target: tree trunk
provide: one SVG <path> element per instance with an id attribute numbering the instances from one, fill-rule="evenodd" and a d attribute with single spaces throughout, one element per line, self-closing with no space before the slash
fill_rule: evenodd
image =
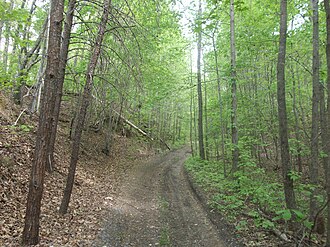
<path id="1" fill-rule="evenodd" d="M 219 105 L 219 118 L 221 129 L 220 127 L 221 137 L 221 158 L 223 163 L 224 169 L 224 176 L 227 177 L 227 173 L 225 157 L 225 137 L 224 139 L 225 132 L 223 114 L 223 107 L 221 91 L 221 85 L 219 67 L 218 60 L 218 56 L 215 39 L 214 37 L 214 33 L 213 32 L 212 41 L 213 48 L 215 59 L 216 72 L 217 82 L 218 99 Z M 217 151 L 218 153 L 218 148 Z"/>
<path id="2" fill-rule="evenodd" d="M 299 118 L 297 109 L 296 90 L 296 81 L 295 74 L 293 66 L 291 66 L 292 82 L 293 83 L 292 88 L 293 101 L 292 102 L 293 106 L 294 120 L 295 121 L 294 128 L 295 135 L 297 146 L 296 164 L 299 172 L 302 172 L 302 163 L 301 150 L 301 146 L 300 142 L 301 140 L 300 136 L 299 123 Z"/>
<path id="3" fill-rule="evenodd" d="M 232 153 L 232 173 L 235 173 L 238 169 L 239 154 L 238 143 L 238 137 L 237 114 L 237 98 L 236 71 L 236 58 L 235 35 L 235 23 L 234 0 L 230 0 L 230 37 L 231 59 L 231 81 L 232 103 L 231 124 L 233 152 Z"/>
<path id="4" fill-rule="evenodd" d="M 327 35 L 326 50 L 327 70 L 327 89 L 329 93 L 330 91 L 330 11 L 329 0 L 324 0 L 324 4 L 326 13 L 326 25 Z M 329 187 L 330 179 L 329 159 L 328 158 L 328 162 L 325 166 L 326 185 L 326 189 L 328 201 L 330 198 L 330 185 Z M 330 247 L 330 206 L 328 203 L 327 212 L 327 236 L 326 247 Z M 327 104 L 328 104 L 327 113 L 327 118 L 329 121 L 330 117 L 330 98 L 328 93 Z M 328 141 L 327 144 L 326 148 L 326 152 L 329 157 L 330 151 L 330 142 Z M 330 132 L 329 127 L 328 130 L 326 134 L 327 136 L 327 141 L 328 139 L 329 140 Z"/>
<path id="5" fill-rule="evenodd" d="M 324 89 L 325 85 L 321 83 L 320 88 L 320 120 L 321 136 L 322 150 L 320 150 L 324 153 L 327 153 L 326 149 L 327 143 L 327 134 L 326 136 L 327 130 L 327 125 L 328 127 L 327 121 L 326 110 L 327 110 L 326 106 L 325 97 L 325 93 Z M 325 154 L 322 158 L 322 163 L 325 173 L 328 161 L 328 158 Z"/>
<path id="6" fill-rule="evenodd" d="M 285 84 L 285 71 L 286 49 L 287 22 L 287 0 L 281 0 L 280 32 L 279 49 L 278 53 L 277 76 L 277 87 L 278 109 L 279 133 L 280 140 L 281 156 L 282 170 L 284 187 L 285 199 L 287 208 L 291 210 L 296 208 L 296 203 L 293 185 L 293 181 L 290 174 L 292 170 L 292 165 L 290 162 L 289 148 L 288 139 L 288 131 L 287 114 L 286 107 Z"/>
<path id="7" fill-rule="evenodd" d="M 70 0 L 68 4 L 68 8 L 65 21 L 63 33 L 63 39 L 60 54 L 59 78 L 56 88 L 55 98 L 55 105 L 53 115 L 54 122 L 52 126 L 51 136 L 50 139 L 50 143 L 46 168 L 48 172 L 52 172 L 54 167 L 54 152 L 57 130 L 58 120 L 59 118 L 60 108 L 62 97 L 63 86 L 65 77 L 65 72 L 68 55 L 68 51 L 69 47 L 71 32 L 72 25 L 74 13 L 74 9 L 76 4 L 76 0 Z"/>
<path id="8" fill-rule="evenodd" d="M 67 211 L 72 191 L 79 152 L 80 144 L 81 137 L 87 111 L 90 102 L 93 83 L 93 75 L 100 55 L 101 49 L 102 44 L 105 33 L 108 20 L 109 11 L 110 11 L 111 0 L 104 0 L 103 12 L 99 26 L 98 34 L 96 40 L 94 47 L 93 53 L 92 53 L 86 73 L 86 83 L 84 89 L 82 102 L 80 110 L 78 117 L 78 123 L 77 128 L 75 132 L 73 140 L 71 158 L 68 176 L 66 185 L 61 205 L 59 210 L 61 214 L 65 214 Z"/>
<path id="9" fill-rule="evenodd" d="M 193 132 L 194 131 L 193 126 L 194 117 L 193 106 L 193 89 L 192 84 L 193 86 L 192 79 L 192 71 L 191 72 L 190 78 L 191 80 L 191 85 L 190 102 L 190 143 L 192 155 L 193 157 L 195 154 Z M 192 67 L 191 69 L 192 70 Z"/>
<path id="10" fill-rule="evenodd" d="M 208 124 L 207 107 L 207 84 L 205 78 L 205 71 L 204 74 L 204 104 L 204 108 L 205 126 L 205 150 L 206 160 L 209 160 L 209 151 L 210 153 L 209 146 L 209 141 L 208 137 L 209 133 L 208 128 Z"/>
<path id="11" fill-rule="evenodd" d="M 198 148 L 198 133 L 196 119 L 197 119 L 196 104 L 195 94 L 196 93 L 192 92 L 193 101 L 192 103 L 193 109 L 193 113 L 194 119 L 193 117 L 194 132 L 194 136 L 193 140 L 194 138 L 195 150 L 195 154 L 198 155 L 198 150 L 197 152 Z"/>
<path id="12" fill-rule="evenodd" d="M 54 88 L 57 82 L 57 71 L 59 64 L 59 59 L 61 35 L 63 8 L 64 4 L 62 0 L 53 0 L 51 3 L 51 8 L 48 50 L 48 54 L 46 71 L 45 86 L 42 99 L 41 112 L 39 118 L 39 126 L 38 128 L 36 144 L 30 179 L 29 190 L 26 209 L 25 222 L 22 241 L 24 245 L 33 245 L 39 243 L 39 221 L 42 195 L 43 191 L 45 169 L 45 165 L 47 161 L 47 153 L 49 145 L 50 135 L 52 124 L 52 116 L 55 102 L 54 99 Z"/>
<path id="13" fill-rule="evenodd" d="M 198 28 L 199 26 L 197 45 L 197 82 L 198 102 L 198 132 L 199 148 L 199 152 L 200 158 L 204 160 L 205 158 L 204 142 L 203 129 L 203 102 L 202 104 L 203 99 L 202 95 L 201 76 L 201 54 L 202 46 L 201 48 L 202 38 L 202 19 L 201 21 L 202 15 L 202 9 L 201 0 L 199 0 L 198 19 Z"/>
<path id="14" fill-rule="evenodd" d="M 46 29 L 45 32 L 44 36 L 44 41 L 42 47 L 41 57 L 40 64 L 37 76 L 37 81 L 34 87 L 35 92 L 34 92 L 32 101 L 30 109 L 31 114 L 32 113 L 39 112 L 40 97 L 43 85 L 45 72 L 46 62 L 47 43 L 48 39 L 48 29 Z"/>
<path id="15" fill-rule="evenodd" d="M 3 30 L 4 22 L 3 20 L 0 20 L 0 41 L 2 38 L 2 34 Z M 1 43 L 3 42 L 0 42 L 0 52 L 2 49 L 1 48 L 2 44 Z"/>
<path id="16" fill-rule="evenodd" d="M 311 142 L 311 159 L 309 171 L 310 173 L 310 182 L 313 186 L 312 191 L 310 198 L 310 205 L 309 218 L 312 223 L 316 215 L 317 207 L 316 195 L 318 183 L 318 167 L 319 161 L 318 157 L 319 153 L 318 148 L 319 137 L 318 139 L 319 129 L 319 69 L 320 65 L 319 54 L 319 35 L 318 12 L 318 0 L 311 0 L 312 4 L 313 18 L 312 16 L 313 24 L 313 63 L 312 67 L 313 75 L 313 85 L 312 108 L 312 119 Z"/>
<path id="17" fill-rule="evenodd" d="M 5 41 L 3 54 L 2 59 L 3 57 L 3 63 L 4 73 L 7 73 L 8 67 L 8 60 L 10 40 L 10 24 L 8 21 L 5 26 Z M 9 10 L 9 12 L 12 11 L 12 10 L 14 6 L 14 2 L 15 1 L 11 0 Z"/>
<path id="18" fill-rule="evenodd" d="M 104 153 L 108 156 L 110 155 L 110 153 L 113 141 L 113 133 L 115 121 L 115 117 L 113 114 L 113 101 L 110 105 L 108 112 L 109 116 L 108 121 L 108 125 L 106 129 L 105 140 L 105 146 L 103 150 L 101 151 Z"/>

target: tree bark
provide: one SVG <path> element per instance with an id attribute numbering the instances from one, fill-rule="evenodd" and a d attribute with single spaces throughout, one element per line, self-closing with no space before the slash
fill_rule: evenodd
<path id="1" fill-rule="evenodd" d="M 3 20 L 0 20 L 0 40 L 2 39 L 2 34 L 3 30 L 4 22 Z M 2 50 L 1 47 L 2 45 L 0 41 L 0 50 L 1 51 Z"/>
<path id="2" fill-rule="evenodd" d="M 108 112 L 109 116 L 105 136 L 105 146 L 103 150 L 102 148 L 102 152 L 106 154 L 108 156 L 110 155 L 111 147 L 112 149 L 113 138 L 114 130 L 113 132 L 115 122 L 115 118 L 113 114 L 113 102 L 111 102 L 109 108 Z"/>
<path id="3" fill-rule="evenodd" d="M 68 9 L 67 11 L 64 25 L 63 36 L 60 54 L 59 75 L 58 83 L 57 83 L 55 95 L 55 105 L 53 115 L 54 122 L 52 126 L 49 149 L 48 152 L 48 156 L 46 168 L 48 172 L 52 172 L 54 167 L 54 152 L 57 130 L 58 120 L 59 118 L 60 108 L 62 97 L 63 86 L 65 77 L 65 73 L 68 55 L 68 52 L 70 41 L 72 25 L 74 13 L 74 9 L 76 4 L 76 0 L 70 0 L 68 4 Z"/>
<path id="4" fill-rule="evenodd" d="M 232 103 L 231 123 L 232 139 L 232 143 L 233 147 L 232 156 L 232 173 L 234 174 L 238 169 L 239 154 L 238 143 L 238 137 L 237 114 L 237 95 L 236 72 L 236 57 L 235 34 L 235 19 L 234 4 L 234 0 L 230 0 L 230 38 L 231 60 L 231 81 Z"/>
<path id="5" fill-rule="evenodd" d="M 205 126 L 205 152 L 206 160 L 209 160 L 209 152 L 210 154 L 209 145 L 209 141 L 208 137 L 209 133 L 208 128 L 208 123 L 207 106 L 207 84 L 205 78 L 205 71 L 204 73 L 204 108 Z"/>
<path id="6" fill-rule="evenodd" d="M 318 168 L 319 162 L 318 155 L 319 157 L 318 144 L 319 140 L 318 136 L 319 132 L 319 94 L 320 96 L 319 87 L 319 72 L 320 68 L 319 47 L 319 42 L 318 5 L 318 0 L 311 0 L 312 4 L 312 8 L 313 16 L 312 18 L 313 22 L 313 62 L 312 66 L 313 76 L 313 85 L 312 108 L 312 118 L 311 141 L 311 159 L 309 171 L 310 173 L 310 182 L 313 186 L 312 191 L 310 198 L 310 204 L 309 219 L 313 222 L 317 209 L 317 204 L 316 195 L 318 183 Z"/>
<path id="7" fill-rule="evenodd" d="M 294 129 L 297 146 L 296 164 L 297 167 L 299 172 L 302 172 L 302 163 L 301 150 L 301 146 L 300 142 L 301 140 L 300 136 L 299 123 L 299 119 L 297 107 L 297 95 L 296 90 L 297 88 L 296 83 L 296 79 L 294 70 L 293 66 L 291 66 L 292 82 L 292 101 L 294 117 Z"/>
<path id="8" fill-rule="evenodd" d="M 191 86 L 190 99 L 190 143 L 192 155 L 193 156 L 195 155 L 194 144 L 193 131 L 194 131 L 193 127 L 194 119 L 193 104 L 194 100 L 193 102 L 194 90 L 193 90 L 192 69 L 192 63 L 191 65 L 190 82 Z"/>
<path id="9" fill-rule="evenodd" d="M 327 89 L 329 93 L 330 91 L 330 11 L 329 0 L 324 0 L 324 3 L 326 15 L 326 28 L 327 34 L 326 49 L 327 71 Z M 325 166 L 326 185 L 326 189 L 328 200 L 330 199 L 330 185 L 329 187 L 330 179 L 329 159 L 328 158 L 328 162 Z M 327 212 L 327 225 L 326 230 L 327 234 L 326 247 L 330 247 L 330 206 L 328 203 Z M 328 95 L 327 102 L 328 106 L 326 115 L 328 120 L 330 119 L 330 97 L 328 93 Z M 330 151 L 330 143 L 329 141 L 327 142 L 326 151 L 326 152 L 329 157 Z M 329 140 L 330 132 L 329 127 L 328 130 L 326 134 L 327 140 Z"/>
<path id="10" fill-rule="evenodd" d="M 110 10 L 111 0 L 104 0 L 103 12 L 99 26 L 98 34 L 96 39 L 93 52 L 90 59 L 88 67 L 86 73 L 86 83 L 84 89 L 82 102 L 79 113 L 78 118 L 78 123 L 76 131 L 75 131 L 73 140 L 71 158 L 67 181 L 62 201 L 59 212 L 62 214 L 66 214 L 70 200 L 71 195 L 74 181 L 75 173 L 78 160 L 80 146 L 80 142 L 83 128 L 85 121 L 88 105 L 89 107 L 91 97 L 91 93 L 93 84 L 93 75 L 101 52 L 101 48 L 107 25 L 109 12 Z"/>
<path id="11" fill-rule="evenodd" d="M 41 203 L 43 190 L 45 169 L 45 164 L 47 160 L 47 154 L 52 123 L 52 115 L 54 107 L 54 88 L 57 82 L 57 71 L 59 64 L 59 59 L 61 35 L 63 10 L 64 4 L 62 0 L 53 0 L 51 3 L 49 38 L 48 43 L 48 54 L 46 71 L 45 86 L 42 99 L 41 112 L 39 118 L 39 126 L 38 128 L 36 144 L 30 179 L 25 218 L 25 222 L 22 241 L 24 245 L 33 245 L 39 243 L 39 223 Z"/>
<path id="12" fill-rule="evenodd" d="M 292 165 L 290 162 L 289 148 L 288 137 L 288 131 L 287 114 L 286 107 L 285 84 L 285 72 L 286 50 L 287 21 L 287 0 L 281 0 L 280 30 L 280 35 L 278 56 L 277 71 L 277 87 L 278 109 L 279 132 L 281 153 L 282 172 L 283 178 L 285 199 L 286 203 L 286 207 L 291 210 L 296 208 L 296 203 L 293 185 L 293 181 L 290 175 L 292 169 Z"/>
<path id="13" fill-rule="evenodd" d="M 40 64 L 39 67 L 37 77 L 37 81 L 34 86 L 34 92 L 32 102 L 30 108 L 30 112 L 32 113 L 39 112 L 39 108 L 40 100 L 41 93 L 44 81 L 45 70 L 46 64 L 47 40 L 48 42 L 48 29 L 46 29 L 44 35 L 45 36 L 44 39 L 42 47 Z"/>
<path id="14" fill-rule="evenodd" d="M 221 85 L 219 67 L 218 60 L 218 56 L 215 39 L 214 36 L 215 35 L 213 32 L 212 38 L 212 42 L 215 60 L 216 71 L 217 83 L 218 98 L 219 110 L 219 116 L 221 136 L 221 158 L 223 163 L 224 169 L 224 176 L 227 177 L 227 173 L 225 157 L 225 137 L 224 139 L 225 132 L 223 114 L 223 105 L 221 91 Z"/>
<path id="15" fill-rule="evenodd" d="M 202 13 L 202 9 L 201 0 L 199 1 L 198 18 L 198 23 L 199 31 L 198 29 L 197 50 L 197 82 L 198 102 L 198 132 L 199 148 L 199 152 L 200 158 L 204 160 L 205 158 L 204 140 L 203 125 L 203 102 L 201 80 L 201 54 L 202 46 L 201 48 L 202 38 L 202 19 L 201 21 Z"/>
<path id="16" fill-rule="evenodd" d="M 2 59 L 3 57 L 3 64 L 4 72 L 7 73 L 8 67 L 8 60 L 10 40 L 10 28 L 11 28 L 9 23 L 5 23 L 5 41 L 3 54 Z M 12 10 L 14 6 L 14 2 L 15 1 L 11 0 L 10 3 L 9 11 L 13 11 Z"/>

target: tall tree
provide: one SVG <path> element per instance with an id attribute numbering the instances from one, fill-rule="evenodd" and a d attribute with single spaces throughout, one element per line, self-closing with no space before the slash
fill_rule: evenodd
<path id="1" fill-rule="evenodd" d="M 95 42 L 93 51 L 91 55 L 90 59 L 85 76 L 86 78 L 86 83 L 84 89 L 82 100 L 77 122 L 78 122 L 77 128 L 74 134 L 72 148 L 71 157 L 67 181 L 62 201 L 60 208 L 60 213 L 64 215 L 67 211 L 71 196 L 78 159 L 82 132 L 85 121 L 88 105 L 89 107 L 93 85 L 93 79 L 95 68 L 96 68 L 101 51 L 102 44 L 106 30 L 108 19 L 109 14 L 111 6 L 111 0 L 105 0 L 104 3 L 102 16 L 99 24 L 98 33 Z"/>
<path id="2" fill-rule="evenodd" d="M 65 77 L 65 73 L 68 56 L 69 46 L 72 26 L 75 6 L 76 4 L 76 0 L 70 0 L 68 4 L 68 9 L 67 11 L 64 25 L 63 36 L 60 54 L 59 75 L 58 82 L 55 89 L 55 103 L 53 115 L 54 122 L 52 128 L 48 153 L 47 165 L 46 169 L 50 172 L 53 170 L 54 164 L 54 152 L 56 136 L 61 103 L 63 87 Z"/>
<path id="3" fill-rule="evenodd" d="M 197 32 L 198 30 L 197 39 L 197 81 L 198 103 L 198 134 L 199 148 L 199 152 L 200 158 L 204 160 L 205 158 L 204 138 L 203 127 L 203 99 L 202 95 L 201 76 L 201 62 L 202 40 L 202 5 L 201 0 L 199 0 L 198 15 L 198 19 Z"/>
<path id="4" fill-rule="evenodd" d="M 324 0 L 324 4 L 326 13 L 326 32 L 327 36 L 326 47 L 327 72 L 327 89 L 329 93 L 330 91 L 330 9 L 329 0 Z M 329 166 L 330 168 L 329 161 L 330 159 L 328 159 L 328 162 L 325 166 L 326 186 L 327 198 L 329 202 L 330 198 L 330 185 L 329 187 L 330 179 L 330 171 Z M 330 247 L 330 205 L 328 202 L 327 212 L 327 234 L 326 247 Z M 330 117 L 330 98 L 328 93 L 327 103 L 328 105 L 326 117 L 329 121 Z M 326 148 L 326 151 L 329 157 L 330 151 L 330 143 L 328 140 Z M 329 128 L 328 127 L 327 138 L 329 141 L 330 132 Z"/>
<path id="5" fill-rule="evenodd" d="M 220 130 L 221 140 L 221 158 L 223 163 L 224 169 L 224 175 L 226 178 L 227 174 L 225 156 L 225 132 L 223 114 L 223 108 L 221 82 L 219 67 L 218 59 L 218 55 L 215 38 L 215 34 L 217 29 L 216 28 L 212 34 L 212 44 L 214 55 L 215 68 L 216 72 L 217 88 L 218 97 L 219 111 Z"/>
<path id="6" fill-rule="evenodd" d="M 9 23 L 5 23 L 5 37 L 4 50 L 2 55 L 3 61 L 3 68 L 5 73 L 7 73 L 8 67 L 8 58 L 9 54 L 10 38 L 10 28 L 11 28 Z M 14 1 L 11 0 L 10 3 L 9 7 L 9 11 L 12 11 L 14 6 Z"/>
<path id="7" fill-rule="evenodd" d="M 194 110 L 194 105 L 193 107 L 194 102 L 193 97 L 194 99 L 193 79 L 192 62 L 192 55 L 190 55 L 190 84 L 191 88 L 190 93 L 190 141 L 192 156 L 195 156 L 194 141 L 195 143 L 194 136 L 195 136 L 193 132 L 194 130 L 193 125 L 195 125 L 195 120 L 194 115 L 195 117 Z"/>
<path id="8" fill-rule="evenodd" d="M 293 181 L 291 176 L 292 166 L 290 162 L 289 150 L 288 135 L 287 110 L 286 110 L 285 81 L 285 73 L 286 51 L 287 20 L 287 0 L 281 0 L 280 9 L 280 27 L 279 48 L 278 52 L 277 73 L 277 88 L 278 110 L 279 132 L 280 140 L 281 156 L 282 170 L 284 186 L 285 199 L 287 208 L 291 210 L 296 208 L 296 203 L 293 185 Z"/>
<path id="9" fill-rule="evenodd" d="M 318 178 L 319 152 L 318 147 L 319 137 L 319 100 L 320 102 L 319 81 L 320 60 L 319 53 L 319 29 L 318 0 L 311 0 L 312 4 L 312 10 L 313 14 L 312 18 L 313 26 L 313 58 L 312 69 L 313 85 L 312 108 L 312 119 L 311 142 L 311 151 L 310 174 L 310 181 L 314 188 L 312 190 L 310 201 L 310 219 L 312 222 L 316 214 L 317 209 L 316 192 L 316 188 L 318 185 Z"/>
<path id="10" fill-rule="evenodd" d="M 52 120 L 52 116 L 55 103 L 54 93 L 54 89 L 56 86 L 60 59 L 59 59 L 61 39 L 63 12 L 64 4 L 62 0 L 51 0 L 50 20 L 47 65 L 46 70 L 45 85 L 42 100 L 36 144 L 30 177 L 29 190 L 26 209 L 25 222 L 23 233 L 23 244 L 27 245 L 32 244 L 37 244 L 39 241 L 39 224 L 41 201 L 43 192 L 45 169 L 45 165 L 47 161 L 47 154 L 49 146 L 50 134 L 53 122 Z"/>
<path id="11" fill-rule="evenodd" d="M 234 0 L 230 0 L 230 39 L 231 61 L 231 82 L 232 104 L 231 120 L 232 142 L 233 147 L 232 158 L 232 171 L 233 173 L 237 171 L 238 169 L 239 154 L 238 143 L 238 137 L 237 114 L 237 93 L 236 76 L 237 78 L 236 71 L 236 56 L 235 33 L 235 5 Z"/>
<path id="12" fill-rule="evenodd" d="M 207 106 L 207 102 L 208 98 L 207 91 L 206 74 L 205 70 L 203 75 L 204 81 L 204 108 L 205 126 L 205 155 L 207 160 L 209 160 L 209 141 L 209 134 L 208 123 Z"/>

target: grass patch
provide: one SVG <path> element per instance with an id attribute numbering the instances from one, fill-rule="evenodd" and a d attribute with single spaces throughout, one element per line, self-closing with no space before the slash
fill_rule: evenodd
<path id="1" fill-rule="evenodd" d="M 159 245 L 162 246 L 172 246 L 170 245 L 171 241 L 170 243 L 169 231 L 167 227 L 161 229 L 161 233 L 159 241 Z"/>
<path id="2" fill-rule="evenodd" d="M 160 196 L 159 197 L 160 212 L 161 216 L 162 226 L 160 233 L 159 244 L 161 246 L 166 246 L 170 247 L 171 245 L 170 237 L 170 233 L 167 221 L 167 216 L 169 212 L 169 203 L 164 197 Z"/>

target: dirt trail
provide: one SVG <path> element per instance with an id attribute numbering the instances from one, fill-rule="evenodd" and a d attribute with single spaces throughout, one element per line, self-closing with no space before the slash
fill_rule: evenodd
<path id="1" fill-rule="evenodd" d="M 180 149 L 155 158 L 150 162 L 136 166 L 129 171 L 120 187 L 119 197 L 113 198 L 113 204 L 109 210 L 109 214 L 99 239 L 95 246 L 116 246 L 120 247 L 133 246 L 137 247 L 154 246 L 192 247 L 195 246 L 219 247 L 236 246 L 234 242 L 221 234 L 223 230 L 213 224 L 209 219 L 207 214 L 191 188 L 184 173 L 183 164 L 188 154 L 188 149 Z"/>

